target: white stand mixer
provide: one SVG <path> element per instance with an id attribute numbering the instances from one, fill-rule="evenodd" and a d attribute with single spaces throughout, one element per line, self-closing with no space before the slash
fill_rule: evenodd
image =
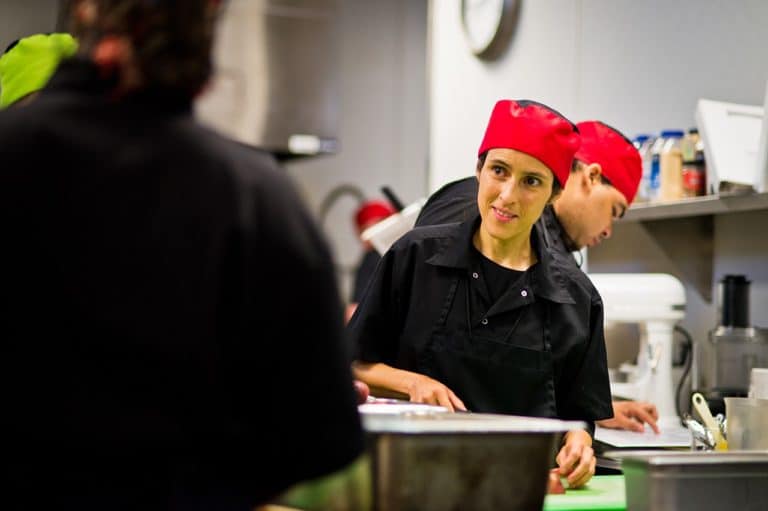
<path id="1" fill-rule="evenodd" d="M 668 274 L 612 274 L 589 273 L 589 277 L 599 292 L 603 300 L 606 326 L 610 323 L 639 323 L 641 327 L 640 346 L 636 365 L 625 364 L 623 368 L 630 374 L 627 382 L 611 382 L 612 396 L 652 402 L 656 405 L 660 415 L 658 423 L 661 428 L 679 426 L 675 403 L 675 394 L 672 376 L 673 334 L 675 324 L 684 317 L 686 300 L 684 287 L 678 279 Z"/>

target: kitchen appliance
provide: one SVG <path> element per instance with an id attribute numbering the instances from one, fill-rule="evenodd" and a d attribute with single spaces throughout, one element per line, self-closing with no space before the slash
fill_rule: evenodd
<path id="1" fill-rule="evenodd" d="M 725 412 L 723 398 L 728 397 L 744 397 L 748 394 L 750 373 L 753 367 L 768 367 L 768 329 L 750 326 L 749 301 L 749 282 L 744 275 L 725 275 L 719 284 L 719 309 L 720 323 L 710 332 L 708 340 L 704 343 L 694 343 L 693 384 L 706 398 L 714 414 Z"/>
<path id="2" fill-rule="evenodd" d="M 665 510 L 688 511 L 721 511 L 725 509 L 744 511 L 760 511 L 768 509 L 768 452 L 729 451 L 725 452 L 631 451 L 612 451 L 606 454 L 620 459 L 625 478 L 627 511 L 650 511 Z"/>
<path id="3" fill-rule="evenodd" d="M 548 471 L 553 465 L 561 435 L 568 430 L 585 427 L 584 423 L 578 422 L 488 414 L 446 413 L 423 411 L 389 413 L 368 413 L 361 411 L 362 422 L 368 437 L 369 452 L 372 457 L 374 489 L 374 510 L 395 510 L 442 511 L 452 509 L 470 509 L 474 511 L 519 510 L 541 509 L 547 487 Z"/>
<path id="4" fill-rule="evenodd" d="M 211 82 L 196 103 L 196 115 L 202 122 L 243 143 L 268 150 L 281 159 L 336 152 L 340 117 L 340 84 L 341 32 L 338 0 L 228 0 L 220 13 L 213 50 L 214 72 Z"/>
<path id="5" fill-rule="evenodd" d="M 611 274 L 590 273 L 589 277 L 602 297 L 606 326 L 613 322 L 639 324 L 641 332 L 640 345 L 636 364 L 623 364 L 620 369 L 626 376 L 626 381 L 611 381 L 611 391 L 614 396 L 637 400 L 650 401 L 656 405 L 660 416 L 658 423 L 661 429 L 679 427 L 679 419 L 676 412 L 672 374 L 673 352 L 673 333 L 676 323 L 684 317 L 686 300 L 684 288 L 681 282 L 673 276 L 665 274 Z"/>
<path id="6" fill-rule="evenodd" d="M 749 397 L 761 399 L 768 399 L 768 368 L 763 368 L 753 367 L 751 371 L 749 393 Z"/>
<path id="7" fill-rule="evenodd" d="M 763 166 L 766 162 L 760 157 L 761 145 L 761 132 L 766 114 L 762 106 L 741 104 L 703 99 L 699 99 L 696 106 L 695 117 L 704 146 L 704 150 L 707 167 L 707 193 L 716 193 L 731 190 L 756 191 L 764 191 Z"/>

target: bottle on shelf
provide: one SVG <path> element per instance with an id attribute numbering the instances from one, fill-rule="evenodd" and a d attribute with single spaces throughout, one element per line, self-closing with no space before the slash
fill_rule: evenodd
<path id="1" fill-rule="evenodd" d="M 650 153 L 650 166 L 647 193 L 649 202 L 654 202 L 660 199 L 661 179 L 660 166 L 661 158 L 661 154 L 665 141 L 668 137 L 671 131 L 662 131 L 659 137 L 655 138 L 651 146 Z"/>
<path id="2" fill-rule="evenodd" d="M 705 195 L 706 179 L 706 169 L 703 148 L 703 141 L 700 136 L 697 128 L 690 128 L 687 133 L 683 138 L 681 144 L 681 150 L 683 159 L 682 166 L 682 197 L 693 197 Z"/>
<path id="3" fill-rule="evenodd" d="M 650 199 L 650 190 L 651 168 L 652 160 L 651 149 L 655 139 L 652 135 L 645 134 L 641 134 L 634 137 L 633 144 L 640 154 L 642 163 L 642 172 L 641 179 L 635 199 L 636 202 L 648 202 Z"/>
<path id="4" fill-rule="evenodd" d="M 677 130 L 670 130 L 662 133 L 662 138 L 664 138 L 664 142 L 660 152 L 659 165 L 660 184 L 658 198 L 662 201 L 668 201 L 680 199 L 683 195 L 682 186 L 682 165 L 683 159 L 681 145 L 684 132 Z"/>

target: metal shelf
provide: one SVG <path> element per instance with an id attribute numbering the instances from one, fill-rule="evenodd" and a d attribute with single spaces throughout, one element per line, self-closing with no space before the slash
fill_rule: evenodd
<path id="1" fill-rule="evenodd" d="M 712 302 L 712 277 L 714 250 L 713 241 L 715 216 L 730 213 L 763 210 L 768 211 L 768 192 L 759 193 L 725 194 L 706 196 L 667 202 L 633 205 L 618 223 L 639 223 L 654 238 L 665 253 L 676 265 L 681 273 L 688 282 L 692 283 L 706 301 Z"/>
<path id="2" fill-rule="evenodd" d="M 734 212 L 768 209 L 768 192 L 761 193 L 712 195 L 666 202 L 646 203 L 634 204 L 626 213 L 622 221 L 654 221 L 675 218 L 722 214 Z"/>

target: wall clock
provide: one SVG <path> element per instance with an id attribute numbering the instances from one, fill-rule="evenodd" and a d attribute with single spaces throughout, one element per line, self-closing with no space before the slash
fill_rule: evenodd
<path id="1" fill-rule="evenodd" d="M 461 0 L 461 18 L 468 46 L 475 56 L 485 60 L 492 60 L 499 57 L 509 45 L 515 28 L 517 16 L 519 9 L 520 0 Z"/>

